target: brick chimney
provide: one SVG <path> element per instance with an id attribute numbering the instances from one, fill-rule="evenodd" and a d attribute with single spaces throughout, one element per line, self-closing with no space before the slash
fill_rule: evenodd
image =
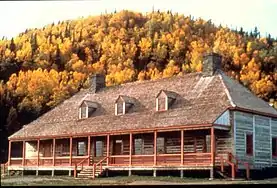
<path id="1" fill-rule="evenodd" d="M 96 93 L 97 92 L 102 88 L 106 87 L 105 82 L 105 75 L 101 74 L 94 74 L 91 78 L 91 83 L 90 90 L 92 93 Z"/>
<path id="2" fill-rule="evenodd" d="M 203 76 L 213 76 L 216 72 L 216 71 L 221 69 L 221 59 L 222 59 L 221 55 L 211 52 L 213 53 L 208 53 L 203 56 L 203 68 L 202 70 Z"/>

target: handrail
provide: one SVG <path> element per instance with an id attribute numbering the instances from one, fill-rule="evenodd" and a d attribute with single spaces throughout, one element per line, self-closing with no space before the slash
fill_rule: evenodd
<path id="1" fill-rule="evenodd" d="M 88 156 L 78 163 L 76 164 L 75 162 L 74 172 L 74 176 L 76 179 L 77 175 L 77 167 L 81 165 L 81 170 L 83 170 L 83 164 L 86 160 L 90 158 L 89 154 Z"/>
<path id="2" fill-rule="evenodd" d="M 102 164 L 105 160 L 109 158 L 109 156 L 107 156 L 105 157 L 98 162 L 93 164 L 93 180 L 95 178 L 95 174 L 97 166 L 100 165 L 100 172 L 102 172 L 103 168 Z"/>
<path id="3" fill-rule="evenodd" d="M 245 166 L 246 172 L 246 178 L 249 179 L 250 177 L 250 167 L 248 162 L 245 162 L 240 160 L 235 156 L 231 153 L 228 153 L 228 154 L 230 158 L 235 160 L 236 167 L 236 171 L 238 168 L 238 164 L 241 164 Z"/>
<path id="4" fill-rule="evenodd" d="M 224 163 L 226 163 L 231 166 L 231 176 L 233 181 L 235 178 L 235 164 L 233 163 L 231 157 L 230 159 L 230 155 L 228 155 L 228 159 L 226 160 L 224 160 L 222 155 L 220 155 L 221 170 L 222 174 L 224 171 Z"/>

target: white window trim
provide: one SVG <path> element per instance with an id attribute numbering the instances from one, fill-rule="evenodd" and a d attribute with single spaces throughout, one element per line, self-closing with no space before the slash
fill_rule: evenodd
<path id="1" fill-rule="evenodd" d="M 126 104 L 124 100 L 123 103 L 123 112 L 122 112 L 124 116 L 126 108 Z"/>
<path id="2" fill-rule="evenodd" d="M 117 112 L 118 114 L 117 109 L 117 103 L 115 103 L 115 115 L 118 115 Z"/>
<path id="3" fill-rule="evenodd" d="M 79 119 L 83 119 L 88 118 L 88 107 L 87 106 L 85 107 L 86 111 L 86 117 L 82 117 L 82 108 L 80 105 L 79 110 Z"/>
<path id="4" fill-rule="evenodd" d="M 166 95 L 165 100 L 165 109 L 167 112 L 168 108 L 168 97 Z"/>
<path id="5" fill-rule="evenodd" d="M 164 110 L 160 110 L 159 107 L 159 99 L 157 96 L 156 101 L 156 111 L 167 111 L 168 109 L 168 98 L 169 97 L 165 96 L 165 109 Z"/>
<path id="6" fill-rule="evenodd" d="M 122 109 L 122 113 L 118 113 L 118 109 L 117 111 L 118 105 L 116 101 L 115 105 L 115 114 L 116 116 L 120 115 L 124 115 L 126 111 L 126 104 L 124 100 L 123 102 L 122 106 L 123 105 Z"/>

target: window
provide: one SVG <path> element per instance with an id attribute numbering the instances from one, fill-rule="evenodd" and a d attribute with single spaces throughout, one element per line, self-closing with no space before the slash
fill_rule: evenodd
<path id="1" fill-rule="evenodd" d="M 96 157 L 98 157 L 103 156 L 103 141 L 96 141 Z"/>
<path id="2" fill-rule="evenodd" d="M 95 112 L 98 106 L 97 103 L 90 101 L 84 100 L 81 104 L 79 110 L 79 117 L 80 119 L 87 118 L 91 116 L 92 116 L 93 112 Z"/>
<path id="3" fill-rule="evenodd" d="M 115 115 L 122 115 L 128 113 L 132 106 L 134 105 L 135 99 L 131 97 L 122 95 L 118 95 L 120 96 L 116 99 L 115 104 Z"/>
<path id="4" fill-rule="evenodd" d="M 158 137 L 157 140 L 157 153 L 160 154 L 164 154 L 165 152 L 165 141 L 164 137 Z"/>
<path id="5" fill-rule="evenodd" d="M 156 97 L 156 111 L 164 111 L 169 109 L 176 99 L 177 94 L 171 91 L 161 90 Z"/>
<path id="6" fill-rule="evenodd" d="M 80 156 L 84 156 L 85 154 L 85 142 L 83 141 L 79 142 L 78 141 L 77 155 Z"/>
<path id="7" fill-rule="evenodd" d="M 134 141 L 134 154 L 137 155 L 143 154 L 142 153 L 143 142 L 142 138 L 136 138 Z"/>
<path id="8" fill-rule="evenodd" d="M 166 110 L 166 98 L 164 97 L 160 97 L 162 98 L 158 98 L 158 111 L 161 111 Z"/>
<path id="9" fill-rule="evenodd" d="M 246 134 L 246 153 L 247 155 L 251 155 L 252 157 L 253 153 L 253 135 L 251 134 Z"/>
<path id="10" fill-rule="evenodd" d="M 272 139 L 272 156 L 273 156 L 277 157 L 277 137 L 273 138 Z"/>
<path id="11" fill-rule="evenodd" d="M 81 110 L 81 114 L 80 118 L 86 118 L 87 117 L 86 113 L 87 107 L 81 107 L 80 110 Z"/>
<path id="12" fill-rule="evenodd" d="M 124 104 L 125 105 L 122 101 L 118 101 L 116 104 L 116 109 L 117 107 L 116 111 L 116 115 L 120 115 L 125 114 L 125 113 L 123 109 Z"/>

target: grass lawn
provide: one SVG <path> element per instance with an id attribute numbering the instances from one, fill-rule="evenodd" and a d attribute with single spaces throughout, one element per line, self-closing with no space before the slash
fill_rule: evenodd
<path id="1" fill-rule="evenodd" d="M 57 176 L 53 177 L 49 176 L 34 176 L 28 175 L 30 176 L 18 176 L 6 177 L 1 179 L 1 186 L 53 186 L 57 185 L 60 186 L 65 185 L 63 186 L 70 185 L 159 185 L 182 184 L 246 184 L 273 183 L 277 184 L 277 178 L 264 180 L 259 180 L 246 181 L 238 180 L 234 181 L 217 179 L 210 181 L 207 179 L 185 178 L 181 179 L 180 177 L 173 177 L 161 176 L 157 177 L 147 176 L 120 176 L 112 177 L 98 178 L 94 180 L 82 180 L 71 178 L 73 177 Z"/>

